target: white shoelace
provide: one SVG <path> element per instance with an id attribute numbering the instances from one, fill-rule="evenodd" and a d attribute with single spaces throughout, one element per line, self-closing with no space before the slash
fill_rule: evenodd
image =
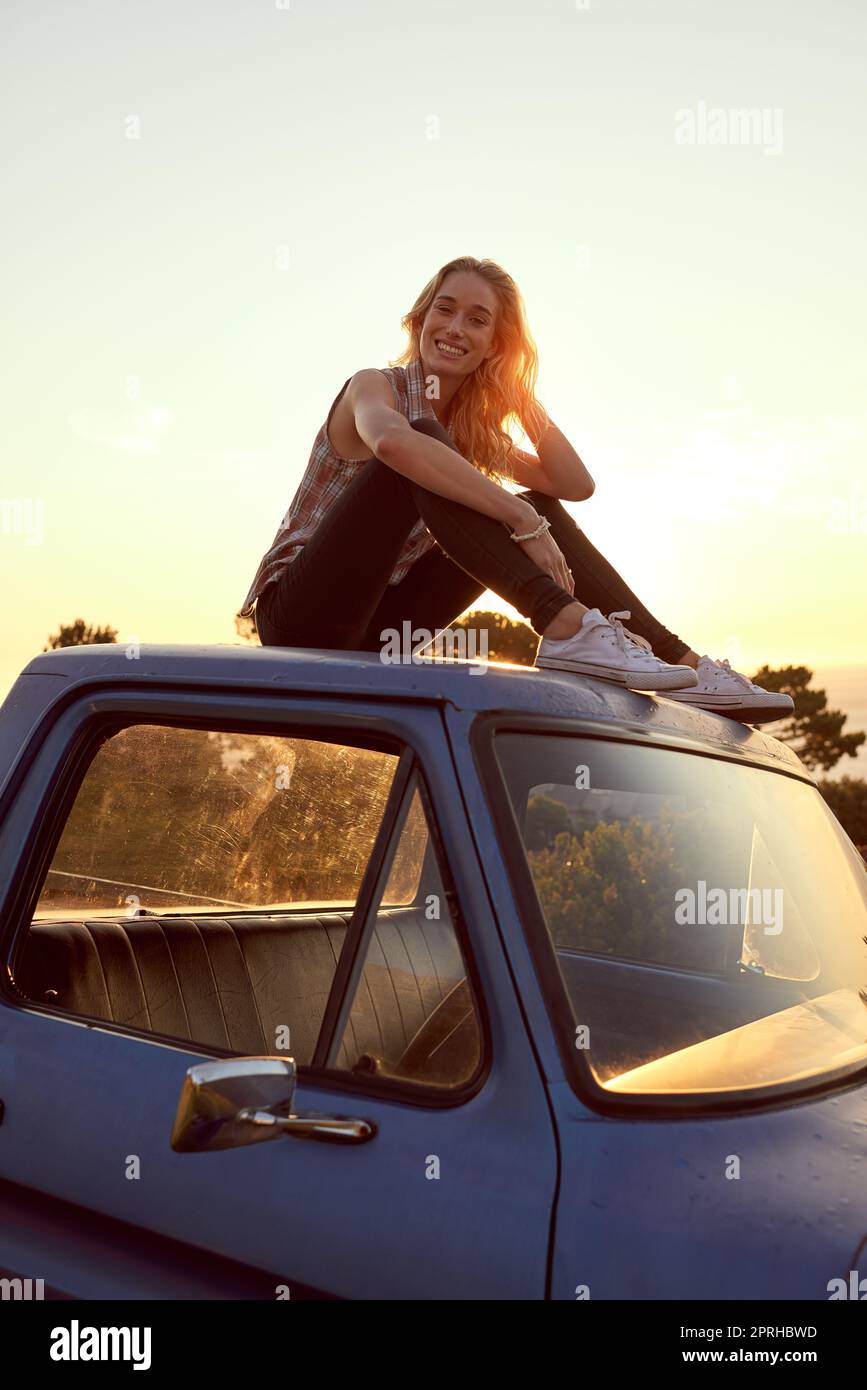
<path id="1" fill-rule="evenodd" d="M 649 654 L 653 655 L 649 642 L 624 628 L 621 619 L 628 619 L 632 616 L 629 610 L 608 614 L 608 621 L 614 630 L 617 642 L 626 658 L 633 654 L 629 650 L 629 645 L 639 648 Z"/>
<path id="2" fill-rule="evenodd" d="M 732 668 L 728 659 L 717 660 L 709 659 L 713 664 L 742 685 L 742 686 L 751 691 L 755 690 L 753 683 L 740 673 Z"/>

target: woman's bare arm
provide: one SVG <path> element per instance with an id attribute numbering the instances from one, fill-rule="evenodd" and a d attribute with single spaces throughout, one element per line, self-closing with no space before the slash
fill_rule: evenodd
<path id="1" fill-rule="evenodd" d="M 520 485 L 563 500 L 578 501 L 587 500 L 595 491 L 595 483 L 578 454 L 563 433 L 550 421 L 536 444 L 537 456 L 516 448 L 513 465 L 514 478 Z"/>
<path id="2" fill-rule="evenodd" d="M 458 452 L 437 440 L 412 428 L 408 420 L 395 408 L 392 390 L 386 377 L 378 369 L 364 369 L 352 376 L 347 392 L 358 434 L 377 459 L 435 493 L 452 499 L 505 523 L 518 533 L 533 530 L 538 524 L 538 514 L 531 505 L 488 478 Z"/>

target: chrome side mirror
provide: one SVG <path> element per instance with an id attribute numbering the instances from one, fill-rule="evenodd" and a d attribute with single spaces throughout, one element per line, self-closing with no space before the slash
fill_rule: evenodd
<path id="1" fill-rule="evenodd" d="M 296 1065 L 292 1058 L 249 1057 L 199 1064 L 188 1069 L 183 1082 L 171 1138 L 171 1148 L 178 1152 L 200 1152 L 239 1147 L 286 1135 L 328 1142 L 357 1144 L 375 1137 L 376 1125 L 365 1120 L 311 1113 L 293 1114 L 292 1107 L 296 1085 Z"/>

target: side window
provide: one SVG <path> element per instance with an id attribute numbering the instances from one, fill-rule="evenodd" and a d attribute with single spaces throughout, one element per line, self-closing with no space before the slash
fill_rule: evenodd
<path id="1" fill-rule="evenodd" d="M 248 1054 L 292 1053 L 300 1064 L 310 1063 L 347 927 L 380 825 L 399 755 L 310 739 L 138 724 L 121 730 L 102 744 L 85 775 L 52 859 L 27 937 L 13 964 L 14 985 L 28 999 L 85 1016 L 214 1048 Z M 408 859 L 395 892 L 412 893 L 413 865 Z"/>
<path id="2" fill-rule="evenodd" d="M 226 908 L 249 909 L 331 901 L 352 907 L 376 835 L 399 755 L 311 739 L 135 724 L 106 739 L 90 764 L 60 838 L 35 911 L 36 918 L 122 911 L 125 917 L 194 908 L 198 912 Z"/>
<path id="3" fill-rule="evenodd" d="M 241 1055 L 291 1054 L 299 1065 L 311 1065 L 350 923 L 381 827 L 400 756 L 394 752 L 316 739 L 135 724 L 106 737 L 85 773 L 54 853 L 27 933 L 11 964 L 12 983 L 22 998 L 79 1016 Z M 468 988 L 418 784 L 399 818 L 388 872 L 340 1066 L 404 1077 L 412 1066 L 429 1084 L 457 1084 L 476 1067 L 465 1025 L 461 1035 L 471 1050 L 444 1075 L 437 1061 L 416 1062 L 422 1043 L 401 1063 L 421 1026 L 430 1019 L 428 1042 Z"/>
<path id="4" fill-rule="evenodd" d="M 337 1067 L 430 1085 L 455 1088 L 469 1081 L 478 1069 L 482 1055 L 482 1039 L 479 1021 L 449 902 L 435 846 L 418 779 L 414 775 L 395 833 L 396 842 L 393 860 L 381 899 L 372 905 L 369 939 L 338 1056 Z M 398 887 L 408 863 L 424 865 L 415 902 L 409 909 L 388 906 L 400 898 Z"/>

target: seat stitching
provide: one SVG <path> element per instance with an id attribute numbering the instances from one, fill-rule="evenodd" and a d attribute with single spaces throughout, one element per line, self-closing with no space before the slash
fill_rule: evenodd
<path id="1" fill-rule="evenodd" d="M 383 948 L 379 935 L 379 926 L 375 923 L 373 933 L 376 938 L 386 966 L 386 975 L 394 997 L 397 1015 L 403 1034 L 405 1047 L 409 1040 L 402 1010 L 401 1010 L 399 997 L 397 993 L 386 953 Z"/>
<path id="2" fill-rule="evenodd" d="M 419 980 L 412 957 L 410 953 L 400 925 L 391 920 L 388 924 L 394 927 L 395 933 L 405 954 L 407 966 L 407 973 L 415 985 L 419 1006 L 423 1017 L 427 1017 L 424 1001 Z M 405 1024 L 403 1011 L 401 1007 L 400 997 L 395 988 L 395 996 L 405 1036 L 407 1036 L 407 1029 Z M 392 978 L 391 966 L 389 962 L 388 967 L 389 977 Z"/>
<path id="3" fill-rule="evenodd" d="M 154 1032 L 150 1011 L 147 994 L 137 959 L 134 946 L 128 930 L 126 927 L 120 924 L 128 950 L 132 959 L 139 982 L 147 1021 L 147 1028 L 149 1032 Z"/>
<path id="4" fill-rule="evenodd" d="M 221 919 L 226 923 L 236 944 L 248 981 L 251 996 L 260 1030 L 263 1052 L 268 1053 L 269 1049 L 257 997 L 239 935 L 234 923 L 227 919 Z"/>
<path id="5" fill-rule="evenodd" d="M 156 919 L 155 923 L 162 933 L 172 971 L 174 975 L 180 1001 L 186 1024 L 188 1040 L 193 1041 L 191 1025 L 170 942 L 162 920 Z"/>
<path id="6" fill-rule="evenodd" d="M 101 957 L 98 942 L 90 924 L 86 920 L 83 925 L 90 938 L 91 942 L 100 970 L 102 976 L 103 984 L 108 1010 L 108 1015 L 114 1022 L 114 1017 L 112 1000 L 107 978 Z"/>
<path id="7" fill-rule="evenodd" d="M 373 1018 L 379 1037 L 379 1049 L 384 1052 L 385 1040 L 379 1014 L 371 987 L 366 975 L 366 971 L 363 970 L 360 983 L 364 985 L 368 998 Z M 353 1025 L 353 1041 L 356 1048 L 359 1046 Z M 353 1008 L 357 1001 L 358 995 L 353 1002 Z M 352 1008 L 349 1013 L 351 1019 Z"/>
<path id="8" fill-rule="evenodd" d="M 432 973 L 435 979 L 442 999 L 448 991 L 447 991 L 440 976 L 425 928 L 425 923 L 428 919 L 423 918 L 420 925 L 421 937 L 428 954 L 432 969 Z M 463 957 L 458 940 L 451 913 L 446 903 L 447 917 L 439 920 L 444 922 L 458 949 L 459 961 L 465 972 Z M 437 895 L 443 902 L 445 899 L 445 892 L 441 892 Z M 452 987 L 451 981 L 448 988 Z"/>
<path id="9" fill-rule="evenodd" d="M 205 958 L 210 972 L 225 1034 L 227 1047 L 232 1051 L 232 1044 L 230 1038 L 225 1012 L 222 1000 L 205 938 L 198 923 L 195 918 L 190 918 L 194 928 L 198 935 L 202 944 Z"/>

